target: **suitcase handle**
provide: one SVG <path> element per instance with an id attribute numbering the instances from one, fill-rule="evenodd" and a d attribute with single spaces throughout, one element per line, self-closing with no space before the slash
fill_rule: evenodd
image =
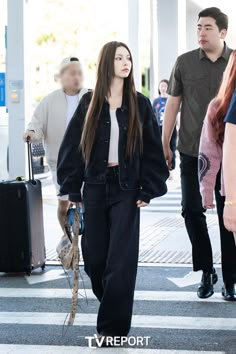
<path id="1" fill-rule="evenodd" d="M 32 149 L 29 135 L 26 140 L 27 144 L 28 158 L 28 165 L 29 177 L 29 181 L 33 181 L 35 180 L 34 177 L 33 166 Z"/>

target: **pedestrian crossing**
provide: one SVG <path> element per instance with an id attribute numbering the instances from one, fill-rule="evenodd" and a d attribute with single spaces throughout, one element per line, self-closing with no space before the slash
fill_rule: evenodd
<path id="1" fill-rule="evenodd" d="M 146 328 L 148 324 L 148 328 L 163 329 L 184 329 L 201 330 L 236 331 L 236 318 L 228 318 L 226 322 L 223 318 L 210 318 L 179 316 L 133 315 L 132 324 L 133 328 Z M 1 324 L 10 324 L 17 325 L 21 324 L 28 325 L 52 325 L 63 326 L 68 313 L 58 313 L 50 312 L 50 314 L 46 314 L 42 312 L 20 312 L 1 312 Z M 86 326 L 91 327 L 95 327 L 97 315 L 88 313 L 90 314 L 79 314 L 75 320 L 74 325 L 82 327 Z"/>
<path id="2" fill-rule="evenodd" d="M 160 213 L 175 214 L 179 215 L 182 211 L 181 200 L 182 197 L 181 192 L 181 188 L 179 187 L 173 190 L 169 190 L 167 194 L 159 198 L 154 198 L 156 199 L 151 200 L 149 205 L 142 209 L 142 212 L 147 213 L 147 212 L 152 213 Z M 211 214 L 215 215 L 217 210 L 213 209 L 207 211 L 207 214 Z"/>
<path id="3" fill-rule="evenodd" d="M 215 293 L 214 296 L 206 300 L 199 299 L 194 292 L 178 291 L 144 291 L 136 290 L 134 297 L 135 301 L 167 301 L 187 302 L 212 303 L 225 303 L 220 293 Z M 71 299 L 71 289 L 59 289 L 61 288 L 47 289 L 43 288 L 41 289 L 37 289 L 17 288 L 17 292 L 15 288 L 2 288 L 0 298 L 33 298 L 35 299 L 40 298 L 55 299 L 55 302 L 57 298 L 66 299 Z M 83 299 L 86 296 L 87 299 L 96 299 L 96 298 L 91 289 L 84 289 L 83 291 L 79 293 L 79 298 Z"/>
<path id="4" fill-rule="evenodd" d="M 214 295 L 209 299 L 201 300 L 196 297 L 195 286 L 185 291 L 168 282 L 169 275 L 174 276 L 177 270 L 160 267 L 157 274 L 156 268 L 139 267 L 137 289 L 135 293 L 134 309 L 130 336 L 150 336 L 149 346 L 145 347 L 103 348 L 99 348 L 99 353 L 111 354 L 115 352 L 127 354 L 219 354 L 236 353 L 236 311 L 235 304 L 224 301 L 218 288 Z M 59 353 L 68 354 L 91 354 L 97 349 L 89 348 L 85 336 L 93 336 L 96 332 L 96 323 L 98 303 L 91 289 L 89 280 L 83 274 L 85 290 L 80 281 L 79 307 L 74 326 L 67 328 L 66 336 L 62 336 L 62 330 L 67 314 L 70 309 L 71 291 L 68 287 L 66 279 L 51 280 L 40 283 L 27 283 L 24 276 L 16 275 L 5 275 L 0 272 L 0 354 L 55 354 Z M 226 351 L 225 345 L 226 341 L 228 347 Z M 163 277 L 166 272 L 168 278 Z"/>
<path id="5" fill-rule="evenodd" d="M 42 354 L 42 346 L 24 345 L 0 345 L 0 354 L 12 354 L 14 349 L 14 354 L 22 354 L 20 353 L 29 354 Z M 71 346 L 64 347 L 56 346 L 43 346 L 43 354 L 78 354 L 79 352 L 77 347 Z M 143 349 L 129 349 L 107 348 L 105 349 L 99 349 L 99 353 L 111 354 L 115 353 L 126 354 L 143 354 Z M 207 352 L 201 351 L 189 351 L 167 350 L 160 350 L 146 349 L 145 352 L 147 354 L 203 354 Z M 94 349 L 91 349 L 87 347 L 81 347 L 81 353 L 86 354 L 90 354 L 94 353 Z M 225 352 L 219 352 L 221 351 L 216 352 L 208 351 L 207 354 L 225 354 Z"/>
<path id="6" fill-rule="evenodd" d="M 151 200 L 149 205 L 142 209 L 142 212 L 161 213 L 171 213 L 180 214 L 181 212 L 181 189 L 179 188 L 177 189 L 172 191 L 168 191 L 168 193 L 162 197 Z"/>

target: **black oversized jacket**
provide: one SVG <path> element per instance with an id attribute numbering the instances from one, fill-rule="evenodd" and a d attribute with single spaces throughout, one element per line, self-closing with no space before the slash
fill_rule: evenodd
<path id="1" fill-rule="evenodd" d="M 158 126 L 149 99 L 137 92 L 139 112 L 143 133 L 143 152 L 141 157 L 137 149 L 132 159 L 125 158 L 128 122 L 128 107 L 125 96 L 123 97 L 122 106 L 116 111 L 119 128 L 119 144 L 118 148 L 119 168 L 119 180 L 121 189 L 126 190 L 140 190 L 138 198 L 143 201 L 149 203 L 150 199 L 164 195 L 167 192 L 166 181 L 169 175 L 164 156 Z M 89 92 L 83 96 L 77 109 L 67 129 L 59 151 L 57 170 L 58 181 L 61 195 L 69 194 L 69 200 L 73 202 L 77 202 L 81 201 L 81 189 L 83 182 L 95 184 L 104 184 L 106 181 L 106 172 L 108 161 L 111 122 L 108 102 L 104 101 L 96 133 L 95 141 L 92 150 L 90 160 L 86 168 L 82 156 L 79 146 L 85 116 L 93 93 Z"/>

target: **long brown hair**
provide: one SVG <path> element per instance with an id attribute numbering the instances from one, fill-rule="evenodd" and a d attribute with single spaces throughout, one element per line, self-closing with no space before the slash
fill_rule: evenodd
<path id="1" fill-rule="evenodd" d="M 94 92 L 85 119 L 80 145 L 84 159 L 87 165 L 90 158 L 96 134 L 96 130 L 103 105 L 106 98 L 110 93 L 111 82 L 114 77 L 114 64 L 115 54 L 118 47 L 123 47 L 127 49 L 130 55 L 130 58 L 132 65 L 130 73 L 128 77 L 124 79 L 123 95 L 127 96 L 129 119 L 127 133 L 126 157 L 128 158 L 132 157 L 136 149 L 137 144 L 139 144 L 140 151 L 142 151 L 142 134 L 138 108 L 137 95 L 135 87 L 133 72 L 133 62 L 130 50 L 127 45 L 121 42 L 114 41 L 105 44 L 100 53 L 97 71 L 97 79 Z"/>
<path id="2" fill-rule="evenodd" d="M 224 118 L 226 114 L 229 107 L 232 96 L 236 86 L 236 49 L 231 54 L 227 65 L 219 91 L 216 97 L 217 106 L 216 113 L 213 117 L 211 121 L 212 125 L 215 129 L 215 137 L 216 143 L 222 146 L 224 138 L 224 134 L 225 128 Z"/>

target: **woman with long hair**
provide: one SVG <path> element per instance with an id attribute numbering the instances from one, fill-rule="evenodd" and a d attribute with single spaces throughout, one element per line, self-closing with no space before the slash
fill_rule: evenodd
<path id="1" fill-rule="evenodd" d="M 166 193 L 167 189 L 165 182 L 169 175 L 163 153 L 159 131 L 150 102 L 146 97 L 136 91 L 133 74 L 133 62 L 130 50 L 124 43 L 114 41 L 108 43 L 102 48 L 98 63 L 96 84 L 94 92 L 85 94 L 67 130 L 59 152 L 58 163 L 58 179 L 61 187 L 60 191 L 62 195 L 68 194 L 71 202 L 84 204 L 84 213 L 85 231 L 82 237 L 82 249 L 85 265 L 85 270 L 91 279 L 92 289 L 100 303 L 97 321 L 97 332 L 103 336 L 127 336 L 130 329 L 139 250 L 139 234 L 140 208 L 146 206 L 152 198 L 158 197 Z M 84 182 L 82 194 L 81 188 Z"/>
<path id="2" fill-rule="evenodd" d="M 200 188 L 202 196 L 203 206 L 206 209 L 214 209 L 213 196 L 214 189 L 220 230 L 222 258 L 222 267 L 224 286 L 222 289 L 222 294 L 225 300 L 232 301 L 236 301 L 236 248 L 233 233 L 228 231 L 224 226 L 223 217 L 225 198 L 224 186 L 222 168 L 222 154 L 225 131 L 225 125 L 224 120 L 230 105 L 231 99 L 235 90 L 236 82 L 236 51 L 233 51 L 228 62 L 218 94 L 210 103 L 208 109 L 204 122 L 201 137 L 199 155 L 199 170 Z M 218 191 L 221 189 L 220 194 Z"/>

